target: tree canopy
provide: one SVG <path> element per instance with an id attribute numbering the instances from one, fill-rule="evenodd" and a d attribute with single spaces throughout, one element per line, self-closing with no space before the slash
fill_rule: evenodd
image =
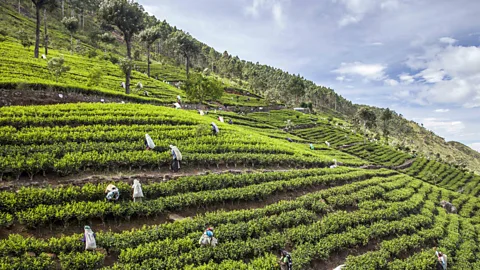
<path id="1" fill-rule="evenodd" d="M 209 78 L 200 74 L 193 73 L 189 78 L 182 86 L 186 93 L 189 100 L 196 102 L 202 103 L 209 100 L 218 100 L 223 95 L 224 89 L 221 83 L 217 80 L 213 78 Z"/>
<path id="2" fill-rule="evenodd" d="M 127 49 L 127 58 L 131 60 L 131 44 L 133 36 L 142 30 L 145 26 L 144 17 L 144 8 L 139 4 L 130 0 L 104 0 L 100 6 L 100 13 L 103 19 L 110 24 L 114 25 L 122 32 Z M 126 74 L 126 93 L 130 94 L 130 77 L 131 71 L 129 68 Z"/>
<path id="3" fill-rule="evenodd" d="M 169 39 L 169 43 L 168 43 L 175 53 L 180 55 L 184 57 L 185 61 L 186 70 L 187 78 L 189 77 L 190 60 L 197 55 L 201 51 L 197 45 L 191 35 L 182 31 L 175 31 L 170 35 Z"/>

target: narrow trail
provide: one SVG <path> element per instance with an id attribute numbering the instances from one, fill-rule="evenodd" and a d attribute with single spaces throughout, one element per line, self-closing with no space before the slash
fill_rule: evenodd
<path id="1" fill-rule="evenodd" d="M 315 260 L 311 263 L 312 269 L 319 270 L 331 270 L 340 265 L 345 264 L 347 256 L 357 256 L 362 255 L 368 252 L 378 250 L 379 241 L 375 239 L 370 241 L 369 241 L 367 245 L 354 247 L 355 248 L 349 248 L 344 250 L 338 251 L 330 255 L 327 260 Z"/>
<path id="2" fill-rule="evenodd" d="M 383 168 L 395 170 L 400 170 L 405 169 L 409 167 L 413 164 L 416 159 L 408 159 L 410 160 L 406 160 L 403 164 L 396 166 L 375 165 L 364 165 L 357 168 L 364 169 L 378 169 Z"/>
<path id="3" fill-rule="evenodd" d="M 263 200 L 247 201 L 232 201 L 206 206 L 190 207 L 177 211 L 173 211 L 160 214 L 155 217 L 133 217 L 129 220 L 111 219 L 106 219 L 105 224 L 99 219 L 93 219 L 86 223 L 97 231 L 105 231 L 120 232 L 142 227 L 145 225 L 156 225 L 173 222 L 176 219 L 193 218 L 197 215 L 220 210 L 228 211 L 237 210 L 262 208 L 267 205 L 276 203 L 283 200 L 293 200 L 306 194 L 330 188 L 336 186 L 316 185 L 318 186 L 307 187 L 292 191 L 278 192 Z M 0 229 L 0 239 L 8 238 L 8 235 L 14 233 L 19 234 L 25 237 L 31 236 L 32 237 L 45 239 L 53 237 L 58 237 L 64 235 L 70 235 L 84 231 L 83 230 L 84 223 L 72 222 L 66 225 L 59 223 L 55 223 L 51 228 L 45 227 L 40 227 L 36 229 L 29 229 L 19 223 L 15 222 L 11 227 Z M 346 182 L 341 185 L 349 184 L 351 182 Z"/>
<path id="4" fill-rule="evenodd" d="M 132 182 L 135 178 L 146 184 L 160 182 L 177 179 L 181 177 L 192 176 L 198 176 L 212 174 L 222 174 L 229 173 L 233 174 L 252 173 L 277 172 L 285 172 L 297 169 L 305 169 L 303 168 L 290 168 L 286 169 L 277 167 L 236 167 L 219 166 L 221 167 L 199 168 L 189 168 L 183 169 L 179 172 L 175 173 L 167 169 L 155 171 L 150 170 L 136 171 L 121 171 L 113 173 L 98 173 L 94 172 L 86 173 L 82 173 L 75 176 L 71 176 L 61 177 L 56 175 L 36 176 L 32 182 L 28 177 L 15 181 L 6 181 L 0 182 L 0 191 L 15 190 L 24 187 L 53 187 L 69 185 L 81 186 L 87 183 L 97 184 L 102 183 L 117 182 L 121 181 Z"/>
<path id="5" fill-rule="evenodd" d="M 356 142 L 354 143 L 348 144 L 336 147 L 336 149 L 341 150 L 341 149 L 345 149 L 359 144 L 362 144 L 362 142 Z"/>

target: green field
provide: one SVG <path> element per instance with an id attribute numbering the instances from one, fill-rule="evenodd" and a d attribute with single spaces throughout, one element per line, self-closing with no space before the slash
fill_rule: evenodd
<path id="1" fill-rule="evenodd" d="M 52 37 L 47 59 L 33 58 L 32 46 L 25 48 L 15 36 L 21 28 L 32 34 L 34 27 L 32 2 L 4 1 L 0 6 L 0 87 L 3 106 L 0 111 L 0 270 L 88 269 L 123 270 L 153 269 L 250 270 L 278 270 L 279 250 L 284 249 L 291 253 L 294 269 L 332 269 L 343 263 L 345 269 L 372 270 L 424 270 L 436 268 L 435 248 L 447 254 L 449 270 L 480 269 L 480 177 L 463 167 L 428 158 L 416 150 L 364 137 L 362 127 L 350 120 L 351 116 L 306 98 L 301 106 L 313 107 L 309 113 L 295 112 L 292 107 L 270 107 L 281 104 L 253 86 L 271 87 L 257 77 L 268 80 L 267 68 L 257 63 L 255 71 L 238 69 L 239 61 L 226 54 L 217 55 L 201 42 L 199 49 L 204 53 L 193 59 L 191 72 L 209 72 L 206 78 L 219 80 L 226 91 L 221 98 L 198 104 L 189 100 L 184 90 L 169 83 L 186 81 L 184 61 L 164 40 L 158 46 L 163 53 L 152 52 L 151 79 L 146 74 L 145 44 L 134 38 L 133 49 L 137 54 L 132 74 L 132 93 L 126 94 L 121 84 L 125 78 L 116 60 L 124 57 L 125 47 L 118 31 L 101 25 L 95 9 L 86 10 L 86 28 L 74 33 L 81 50 L 70 53 L 70 35 L 60 21 L 60 10 L 49 13 L 49 30 Z M 47 68 L 49 58 L 63 56 L 70 69 L 57 79 Z M 107 46 L 89 41 L 90 28 L 116 34 L 115 42 Z M 96 234 L 97 250 L 86 251 L 82 239 L 84 225 L 90 225 Z M 213 226 L 218 243 L 216 247 L 199 245 L 199 238 L 208 226 Z M 93 99 L 44 101 L 44 93 L 81 95 Z M 171 171 L 172 154 L 169 145 L 177 145 L 183 156 L 179 173 Z M 135 178 L 141 181 L 144 195 L 143 202 L 132 202 L 132 183 Z M 117 202 L 105 200 L 105 187 L 115 183 L 121 194 Z M 216 65 L 237 68 L 234 76 L 224 70 L 214 73 L 209 69 L 214 58 Z M 38 97 L 25 106 L 14 97 L 22 93 Z M 450 214 L 439 204 L 443 200 L 449 201 L 459 210 Z M 144 135 L 149 134 L 157 146 L 152 150 L 145 150 Z M 282 82 L 279 87 L 287 87 L 284 74 L 278 69 L 274 81 Z M 182 96 L 183 109 L 172 109 L 178 95 Z M 220 133 L 212 134 L 211 122 L 219 126 Z M 102 74 L 98 82 L 91 82 L 92 73 Z M 15 12 L 18 2 L 22 5 L 22 15 Z M 330 100 L 330 91 L 320 88 Z M 200 116 L 197 105 L 207 113 Z"/>

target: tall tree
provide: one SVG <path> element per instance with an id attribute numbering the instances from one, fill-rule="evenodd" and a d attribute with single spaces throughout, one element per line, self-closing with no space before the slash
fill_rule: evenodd
<path id="1" fill-rule="evenodd" d="M 382 126 L 384 136 L 386 140 L 386 141 L 388 145 L 389 127 L 389 123 L 390 121 L 393 117 L 393 112 L 388 108 L 385 110 L 384 110 L 381 116 L 381 120 L 383 121 L 383 128 Z"/>
<path id="2" fill-rule="evenodd" d="M 356 118 L 362 123 L 364 131 L 364 144 L 366 141 L 366 132 L 367 128 L 370 128 L 375 127 L 376 123 L 376 114 L 371 109 L 366 107 L 362 107 L 357 111 Z"/>
<path id="3" fill-rule="evenodd" d="M 293 76 L 290 80 L 288 86 L 288 91 L 295 97 L 295 101 L 297 105 L 299 101 L 299 97 L 304 95 L 305 93 L 305 87 L 304 80 L 299 76 Z"/>
<path id="4" fill-rule="evenodd" d="M 127 58 L 131 60 L 131 42 L 134 35 L 144 29 L 144 10 L 142 6 L 131 0 L 104 0 L 100 6 L 100 13 L 103 19 L 109 23 L 116 26 L 122 33 L 126 44 L 127 52 Z M 130 94 L 130 80 L 131 70 L 129 69 L 126 73 L 126 93 Z"/>
<path id="5" fill-rule="evenodd" d="M 157 40 L 161 38 L 162 38 L 162 32 L 159 24 L 155 26 L 151 27 L 144 30 L 140 32 L 138 36 L 141 41 L 145 43 L 147 50 L 147 74 L 149 78 L 150 76 L 150 52 L 152 44 Z"/>
<path id="6" fill-rule="evenodd" d="M 185 61 L 187 80 L 189 77 L 189 71 L 190 63 L 191 59 L 197 55 L 200 51 L 200 49 L 195 42 L 191 35 L 182 31 L 177 31 L 172 33 L 168 41 L 170 46 L 172 46 L 176 54 L 179 54 L 184 57 Z"/>
<path id="7" fill-rule="evenodd" d="M 200 74 L 193 73 L 189 78 L 182 87 L 186 91 L 187 97 L 189 100 L 201 103 L 208 100 L 217 100 L 223 95 L 224 89 L 219 81 L 215 79 L 204 76 Z"/>
<path id="8" fill-rule="evenodd" d="M 36 18 L 36 25 L 35 38 L 35 42 L 34 57 L 37 58 L 39 57 L 40 34 L 40 10 L 52 1 L 56 1 L 54 0 L 32 0 L 33 5 L 35 6 Z"/>
<path id="9" fill-rule="evenodd" d="M 72 17 L 68 18 L 66 17 L 62 19 L 62 22 L 66 28 L 70 33 L 71 37 L 71 53 L 73 53 L 73 34 L 78 30 L 79 26 L 79 22 L 77 18 L 76 17 Z"/>

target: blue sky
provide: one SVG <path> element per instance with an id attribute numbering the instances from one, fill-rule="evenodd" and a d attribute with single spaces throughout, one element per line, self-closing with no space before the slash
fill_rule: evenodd
<path id="1" fill-rule="evenodd" d="M 480 1 L 468 0 L 261 0 L 161 0 L 139 0 L 149 13 L 182 29 L 221 52 L 226 51 L 243 59 L 278 67 L 291 73 L 298 73 L 320 85 L 330 87 L 343 96 L 356 103 L 390 108 L 419 123 L 446 139 L 459 141 L 480 151 L 480 27 Z"/>

